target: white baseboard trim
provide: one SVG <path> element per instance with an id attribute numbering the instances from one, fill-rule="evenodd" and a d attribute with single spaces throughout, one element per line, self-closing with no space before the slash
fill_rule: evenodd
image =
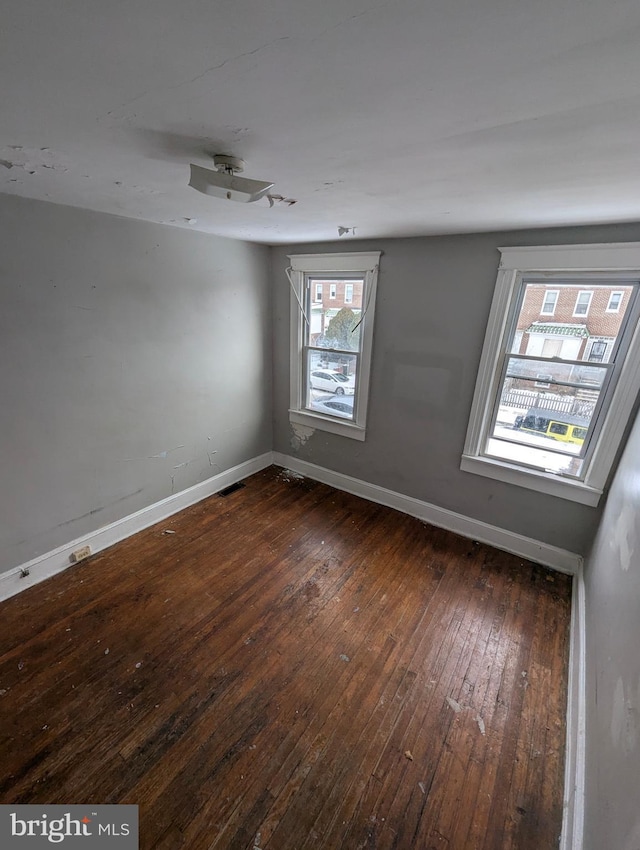
<path id="1" fill-rule="evenodd" d="M 470 539 L 488 544 L 497 548 L 550 567 L 567 574 L 576 575 L 582 567 L 582 557 L 576 554 L 535 540 L 405 495 L 387 489 L 278 452 L 273 452 L 273 463 L 305 476 L 369 500 L 395 509 Z"/>
<path id="2" fill-rule="evenodd" d="M 585 751 L 586 737 L 586 628 L 585 587 L 583 571 L 581 568 L 574 578 L 573 583 L 567 714 L 567 728 L 565 758 L 564 803 L 560 850 L 582 850 L 583 844 L 585 786 L 586 755 Z"/>
<path id="3" fill-rule="evenodd" d="M 272 452 L 267 453 L 242 463 L 176 494 L 170 496 L 143 509 L 74 540 L 0 575 L 0 602 L 72 566 L 70 559 L 71 553 L 88 544 L 95 554 L 164 519 L 271 465 Z M 26 570 L 28 575 L 22 576 Z"/>

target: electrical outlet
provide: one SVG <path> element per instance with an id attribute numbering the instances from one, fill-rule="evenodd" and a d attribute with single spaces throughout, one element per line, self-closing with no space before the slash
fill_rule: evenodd
<path id="1" fill-rule="evenodd" d="M 88 557 L 92 554 L 90 545 L 86 545 L 72 552 L 70 556 L 70 560 L 72 563 L 76 563 Z"/>

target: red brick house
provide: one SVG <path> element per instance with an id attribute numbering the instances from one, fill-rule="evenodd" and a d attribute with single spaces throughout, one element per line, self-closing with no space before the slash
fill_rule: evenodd
<path id="1" fill-rule="evenodd" d="M 528 285 L 518 321 L 514 351 L 524 354 L 594 362 L 607 362 L 631 296 L 632 287 L 623 285 L 615 289 L 610 286 L 591 284 L 549 285 L 541 283 Z"/>
<path id="2" fill-rule="evenodd" d="M 359 314 L 362 308 L 362 302 L 363 284 L 362 280 L 313 280 L 311 284 L 311 344 L 315 345 L 324 334 L 332 318 L 344 307 L 348 308 Z"/>

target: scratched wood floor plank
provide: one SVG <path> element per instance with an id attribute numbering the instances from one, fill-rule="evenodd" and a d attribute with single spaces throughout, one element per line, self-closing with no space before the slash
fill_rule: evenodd
<path id="1" fill-rule="evenodd" d="M 137 803 L 140 807 L 142 850 L 437 850 L 543 850 L 556 847 L 561 824 L 571 579 L 275 467 L 247 479 L 244 487 L 226 497 L 213 496 L 0 605 L 0 803 Z"/>

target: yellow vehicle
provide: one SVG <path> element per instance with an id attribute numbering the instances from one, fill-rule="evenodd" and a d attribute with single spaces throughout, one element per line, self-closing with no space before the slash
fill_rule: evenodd
<path id="1" fill-rule="evenodd" d="M 530 408 L 524 416 L 518 416 L 515 421 L 514 428 L 536 434 L 546 436 L 555 440 L 582 446 L 587 435 L 589 424 L 588 418 L 537 408 Z"/>

